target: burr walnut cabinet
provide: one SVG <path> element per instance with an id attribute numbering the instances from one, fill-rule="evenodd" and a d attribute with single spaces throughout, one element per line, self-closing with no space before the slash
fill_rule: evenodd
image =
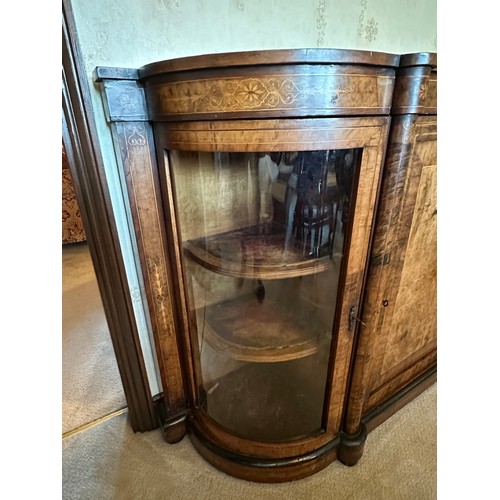
<path id="1" fill-rule="evenodd" d="M 348 441 L 356 444 L 351 448 L 344 447 L 340 457 L 345 464 L 354 464 L 360 458 L 367 433 L 436 381 L 437 365 L 437 254 L 437 56 L 430 53 L 402 54 L 396 76 L 396 82 L 391 112 L 392 120 L 378 205 L 363 303 L 362 320 L 352 368 L 352 378 L 343 429 Z"/>
<path id="2" fill-rule="evenodd" d="M 360 458 L 367 432 L 430 383 L 435 354 L 435 102 L 434 55 L 424 54 L 404 56 L 364 51 L 305 49 L 219 54 L 164 61 L 133 69 L 98 67 L 96 71 L 130 202 L 163 389 L 157 405 L 165 440 L 173 444 L 187 433 L 200 454 L 219 469 L 241 478 L 270 482 L 287 481 L 312 474 L 338 458 L 350 466 Z"/>

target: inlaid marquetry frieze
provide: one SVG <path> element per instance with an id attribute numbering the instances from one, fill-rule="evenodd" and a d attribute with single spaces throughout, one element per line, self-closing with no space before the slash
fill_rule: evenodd
<path id="1" fill-rule="evenodd" d="M 427 92 L 424 98 L 424 106 L 426 114 L 437 114 L 437 73 L 431 73 L 428 83 Z"/>
<path id="2" fill-rule="evenodd" d="M 436 73 L 431 71 L 430 67 L 417 66 L 402 69 L 398 77 L 394 92 L 394 98 L 392 108 L 392 115 L 409 113 L 430 114 L 436 114 L 437 110 L 437 80 Z"/>
<path id="3" fill-rule="evenodd" d="M 329 111 L 350 111 L 362 114 L 373 114 L 389 110 L 390 102 L 393 86 L 393 77 L 388 75 L 344 74 L 326 74 L 271 75 L 267 76 L 238 78 L 232 77 L 170 82 L 146 85 L 146 95 L 150 109 L 154 110 L 155 118 L 185 115 L 194 115 L 251 112 L 272 112 L 302 110 L 316 110 L 317 114 Z"/>

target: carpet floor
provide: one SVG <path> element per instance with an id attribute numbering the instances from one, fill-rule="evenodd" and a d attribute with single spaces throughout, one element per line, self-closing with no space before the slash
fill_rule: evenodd
<path id="1" fill-rule="evenodd" d="M 62 432 L 65 434 L 126 406 L 126 401 L 102 304 L 94 270 L 87 243 L 63 245 L 62 254 L 62 388 L 63 397 Z"/>

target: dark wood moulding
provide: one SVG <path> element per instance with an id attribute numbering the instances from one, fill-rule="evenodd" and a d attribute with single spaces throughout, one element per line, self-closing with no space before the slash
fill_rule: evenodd
<path id="1" fill-rule="evenodd" d="M 420 53 L 413 53 L 405 54 L 401 55 L 399 64 L 399 68 L 402 68 L 414 66 L 429 66 L 433 68 L 437 68 L 437 54 L 429 52 L 422 52 Z"/>
<path id="2" fill-rule="evenodd" d="M 340 439 L 336 438 L 320 448 L 302 455 L 284 459 L 270 459 L 256 458 L 242 454 L 227 451 L 208 440 L 200 433 L 196 427 L 192 426 L 189 436 L 195 448 L 207 461 L 222 471 L 235 477 L 245 480 L 266 483 L 274 483 L 294 481 L 311 475 L 325 468 L 335 460 Z"/>
<path id="3" fill-rule="evenodd" d="M 304 49 L 234 52 L 186 57 L 152 63 L 141 67 L 138 71 L 139 78 L 144 79 L 161 74 L 174 72 L 225 67 L 260 66 L 274 64 L 350 64 L 389 67 L 398 67 L 400 55 L 371 51 L 336 49 L 322 49 L 304 48 Z"/>

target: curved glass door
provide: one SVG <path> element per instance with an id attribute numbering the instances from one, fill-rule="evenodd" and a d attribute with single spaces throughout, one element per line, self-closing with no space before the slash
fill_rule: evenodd
<path id="1" fill-rule="evenodd" d="M 339 284 L 346 236 L 350 228 L 352 198 L 361 161 L 362 149 L 248 153 L 169 151 L 183 251 L 192 341 L 198 352 L 199 406 L 215 421 L 234 434 L 257 441 L 280 442 L 301 438 L 321 430 Z"/>

